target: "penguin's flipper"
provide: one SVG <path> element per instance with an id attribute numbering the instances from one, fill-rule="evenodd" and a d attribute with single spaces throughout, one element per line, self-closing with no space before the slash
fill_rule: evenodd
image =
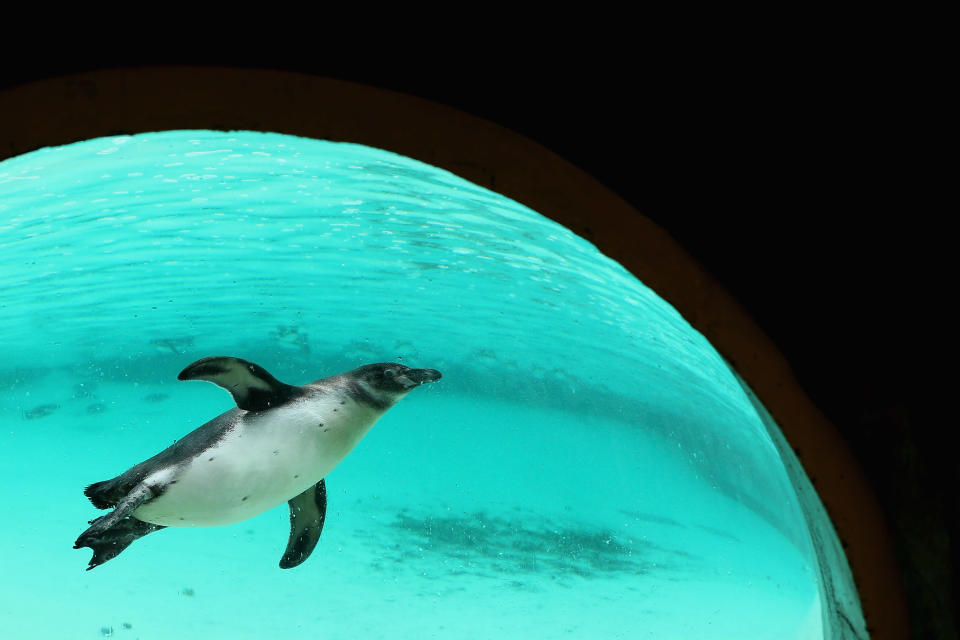
<path id="1" fill-rule="evenodd" d="M 179 380 L 203 380 L 211 382 L 230 392 L 239 408 L 250 411 L 261 411 L 288 401 L 297 393 L 297 387 L 280 382 L 260 366 L 240 358 L 220 356 L 202 358 L 189 365 L 177 375 Z"/>
<path id="2" fill-rule="evenodd" d="M 287 548 L 279 564 L 281 568 L 288 569 L 299 565 L 308 558 L 317 544 L 324 524 L 326 509 L 326 495 L 325 482 L 322 478 L 317 484 L 309 488 L 289 501 L 291 529 Z"/>
<path id="3" fill-rule="evenodd" d="M 117 556 L 135 540 L 154 531 L 165 527 L 140 521 L 130 515 L 134 511 L 142 504 L 154 496 L 153 490 L 144 484 L 140 484 L 119 502 L 113 511 L 90 522 L 90 527 L 79 536 L 74 545 L 75 549 L 89 546 L 94 552 L 87 571 Z"/>

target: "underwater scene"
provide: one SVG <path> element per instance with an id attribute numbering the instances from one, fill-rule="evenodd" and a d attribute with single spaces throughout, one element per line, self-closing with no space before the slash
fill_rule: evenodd
<path id="1" fill-rule="evenodd" d="M 817 561 L 795 492 L 757 411 L 720 355 L 664 300 L 584 239 L 517 202 L 419 161 L 360 145 L 251 132 L 175 131 L 98 139 L 36 151 L 0 163 L 0 474 L 4 503 L 0 543 L 0 635 L 5 638 L 57 639 L 472 638 L 649 638 L 812 640 L 823 636 Z M 231 356 L 254 363 L 284 384 L 301 385 L 376 362 L 439 370 L 443 378 L 414 389 L 387 412 L 326 477 L 326 517 L 319 543 L 302 565 L 279 568 L 291 532 L 290 511 L 282 499 L 260 515 L 226 526 L 170 526 L 134 541 L 118 556 L 87 572 L 91 549 L 72 547 L 91 520 L 104 515 L 83 494 L 89 484 L 114 478 L 237 405 L 229 390 L 261 382 L 177 380 L 183 368 L 207 356 Z M 272 440 L 264 440 L 248 459 L 230 462 L 270 467 Z M 222 488 L 213 478 L 203 498 L 214 503 Z"/>

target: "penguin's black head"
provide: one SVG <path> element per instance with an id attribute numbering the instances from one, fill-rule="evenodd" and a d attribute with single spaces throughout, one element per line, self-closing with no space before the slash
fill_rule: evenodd
<path id="1" fill-rule="evenodd" d="M 441 378 L 441 373 L 433 369 L 415 369 L 396 363 L 376 363 L 362 366 L 350 372 L 359 382 L 364 385 L 373 393 L 388 395 L 403 395 L 420 385 L 433 382 Z"/>

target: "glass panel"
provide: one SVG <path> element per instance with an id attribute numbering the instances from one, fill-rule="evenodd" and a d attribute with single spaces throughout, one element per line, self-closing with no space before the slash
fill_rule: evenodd
<path id="1" fill-rule="evenodd" d="M 369 147 L 250 132 L 180 131 L 101 139 L 31 153 L 0 164 L 0 264 L 2 465 L 6 499 L 0 600 L 9 637 L 62 638 L 65 633 L 144 638 L 259 638 L 321 633 L 326 637 L 820 638 L 820 596 L 809 533 L 782 462 L 755 409 L 722 359 L 666 302 L 582 238 L 516 202 L 423 163 Z M 290 530 L 286 505 L 229 527 L 170 527 L 135 542 L 122 555 L 84 575 L 89 549 L 73 551 L 70 543 L 98 513 L 82 496 L 84 486 L 118 475 L 234 405 L 231 397 L 210 385 L 175 381 L 179 370 L 203 356 L 241 356 L 294 386 L 379 361 L 440 369 L 443 380 L 416 390 L 391 410 L 327 478 L 328 514 L 318 548 L 301 567 L 277 569 Z"/>

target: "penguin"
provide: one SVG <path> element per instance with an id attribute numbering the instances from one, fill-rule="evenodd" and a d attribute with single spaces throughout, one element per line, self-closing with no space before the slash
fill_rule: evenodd
<path id="1" fill-rule="evenodd" d="M 166 527 L 189 527 L 226 525 L 245 520 L 287 501 L 290 512 L 290 532 L 287 547 L 280 561 L 280 568 L 292 568 L 304 562 L 316 546 L 325 520 L 326 506 L 325 478 L 389 408 L 416 387 L 439 380 L 442 373 L 433 369 L 417 369 L 394 363 L 369 364 L 301 386 L 283 384 L 257 364 L 236 357 L 214 356 L 195 361 L 178 374 L 178 380 L 205 380 L 229 391 L 237 405 L 183 437 L 171 446 L 112 479 L 91 484 L 83 491 L 95 507 L 113 511 L 89 522 L 91 526 L 76 539 L 74 549 L 86 547 L 94 550 L 87 571 L 116 557 L 135 540 Z"/>

